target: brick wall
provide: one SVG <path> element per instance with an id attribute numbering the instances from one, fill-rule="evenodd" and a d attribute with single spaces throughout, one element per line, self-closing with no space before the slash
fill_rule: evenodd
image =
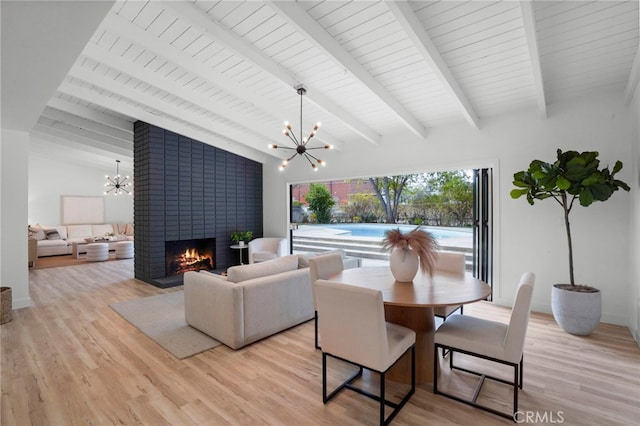
<path id="1" fill-rule="evenodd" d="M 165 277 L 164 242 L 188 239 L 216 238 L 215 264 L 217 268 L 224 268 L 238 263 L 238 253 L 228 247 L 232 244 L 229 235 L 236 230 L 252 230 L 255 238 L 263 235 L 262 198 L 262 164 L 223 150 L 143 122 L 137 121 L 134 126 L 134 171 L 135 277 L 158 286 L 157 279 Z"/>

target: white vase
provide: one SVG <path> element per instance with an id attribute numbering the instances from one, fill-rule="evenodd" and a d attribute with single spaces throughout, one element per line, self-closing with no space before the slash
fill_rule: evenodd
<path id="1" fill-rule="evenodd" d="M 391 253 L 390 258 L 390 267 L 393 277 L 399 282 L 412 282 L 417 273 L 419 265 L 419 260 L 417 255 L 410 249 L 404 249 L 394 248 Z"/>

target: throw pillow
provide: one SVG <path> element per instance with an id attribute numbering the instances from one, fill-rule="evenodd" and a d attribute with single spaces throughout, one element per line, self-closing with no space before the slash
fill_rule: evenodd
<path id="1" fill-rule="evenodd" d="M 46 236 L 46 239 L 51 240 L 59 240 L 62 238 L 56 229 L 48 229 L 44 231 Z"/>
<path id="2" fill-rule="evenodd" d="M 36 225 L 32 227 L 29 227 L 29 231 L 33 233 L 32 237 L 37 240 L 44 240 L 46 239 L 46 235 L 44 231 L 40 226 L 39 224 Z"/>

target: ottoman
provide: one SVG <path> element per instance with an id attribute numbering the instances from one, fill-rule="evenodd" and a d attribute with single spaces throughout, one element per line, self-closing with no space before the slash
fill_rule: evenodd
<path id="1" fill-rule="evenodd" d="M 92 243 L 87 245 L 87 261 L 107 261 L 109 256 L 109 245 L 106 243 Z"/>
<path id="2" fill-rule="evenodd" d="M 116 259 L 128 259 L 134 257 L 134 245 L 133 241 L 122 241 L 115 244 L 115 255 Z"/>

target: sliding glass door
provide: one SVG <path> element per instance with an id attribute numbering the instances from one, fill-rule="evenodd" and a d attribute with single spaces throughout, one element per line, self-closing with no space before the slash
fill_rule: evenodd
<path id="1" fill-rule="evenodd" d="M 493 171 L 490 167 L 489 168 L 474 169 L 473 174 L 473 270 L 474 276 L 492 285 L 493 273 L 493 216 L 492 212 L 493 198 L 492 194 L 493 176 Z"/>

